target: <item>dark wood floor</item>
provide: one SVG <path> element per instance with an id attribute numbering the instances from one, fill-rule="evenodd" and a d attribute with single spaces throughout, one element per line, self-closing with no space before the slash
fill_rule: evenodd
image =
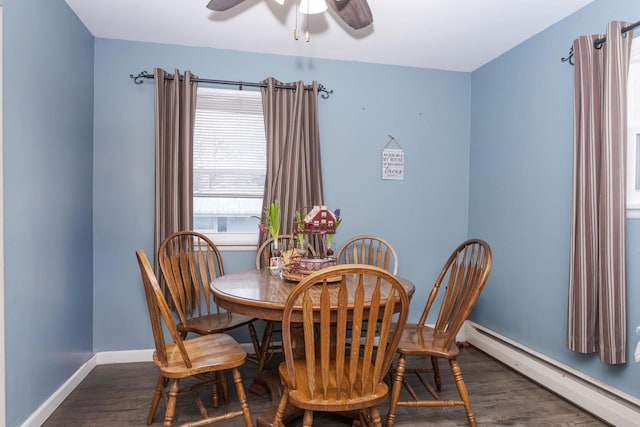
<path id="1" fill-rule="evenodd" d="M 489 426 L 606 426 L 606 424 L 491 358 L 473 347 L 465 347 L 458 359 L 471 397 L 471 403 L 479 425 Z M 149 362 L 97 366 L 45 423 L 45 427 L 66 426 L 144 426 L 148 408 L 157 377 L 157 367 Z M 464 408 L 398 408 L 396 426 L 467 426 Z M 192 396 L 185 394 L 178 397 L 177 417 L 173 425 L 198 419 L 199 415 Z M 326 427 L 349 426 L 351 422 L 340 417 L 324 414 L 316 414 L 314 424 Z M 249 393 L 249 404 L 254 418 L 270 406 L 270 396 L 256 396 Z M 448 367 L 442 364 L 443 396 L 457 395 Z M 243 369 L 244 383 L 247 388 L 256 369 L 254 362 L 248 362 Z M 165 402 L 161 402 L 153 426 L 162 425 Z M 244 425 L 240 417 L 216 425 L 232 427 Z M 219 411 L 238 402 L 230 380 L 231 402 L 220 407 Z M 202 390 L 200 394 L 205 403 L 210 402 L 210 390 Z M 381 407 L 380 411 L 385 416 L 387 407 Z M 297 420 L 290 425 L 300 425 L 302 420 Z M 217 410 L 211 409 L 210 415 Z"/>

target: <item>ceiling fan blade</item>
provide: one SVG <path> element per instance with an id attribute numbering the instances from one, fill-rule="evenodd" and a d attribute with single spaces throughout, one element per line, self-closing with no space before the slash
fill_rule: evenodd
<path id="1" fill-rule="evenodd" d="M 239 4 L 245 0 L 210 0 L 208 4 L 207 3 L 207 8 L 216 11 L 224 11 L 233 7 Z"/>
<path id="2" fill-rule="evenodd" d="M 326 0 L 327 5 L 333 9 L 349 26 L 355 29 L 361 29 L 373 23 L 373 18 L 372 13 L 366 0 Z"/>

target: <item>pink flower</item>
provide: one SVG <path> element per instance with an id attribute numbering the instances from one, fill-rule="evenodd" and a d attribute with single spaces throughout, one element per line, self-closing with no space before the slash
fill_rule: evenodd
<path id="1" fill-rule="evenodd" d="M 264 224 L 263 223 L 259 223 L 258 226 L 261 233 L 265 233 L 267 230 Z"/>

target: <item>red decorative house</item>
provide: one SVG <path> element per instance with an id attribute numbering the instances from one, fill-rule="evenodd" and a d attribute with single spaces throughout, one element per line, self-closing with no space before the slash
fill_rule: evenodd
<path id="1" fill-rule="evenodd" d="M 335 233 L 336 227 L 336 219 L 335 214 L 324 205 L 322 206 L 314 206 L 307 214 L 304 218 L 302 228 L 298 223 L 295 229 L 302 230 L 304 234 L 331 234 Z"/>

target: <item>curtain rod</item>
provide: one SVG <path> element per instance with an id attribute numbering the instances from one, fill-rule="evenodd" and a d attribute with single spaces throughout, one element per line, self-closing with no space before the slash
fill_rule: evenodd
<path id="1" fill-rule="evenodd" d="M 212 79 L 194 78 L 193 81 L 203 83 L 238 86 L 241 91 L 243 86 L 256 87 L 267 87 L 267 84 L 260 83 L 237 81 L 220 80 Z M 130 78 L 134 81 L 135 84 L 143 84 L 143 79 L 154 79 L 154 74 L 151 74 L 146 71 L 142 71 L 136 75 L 130 74 Z M 331 94 L 333 94 L 333 90 L 328 90 L 321 84 L 319 84 L 317 89 L 322 99 L 328 99 Z M 292 90 L 296 88 L 294 85 L 276 85 L 276 88 L 283 89 L 288 89 Z M 174 79 L 174 75 L 168 74 L 164 79 L 172 80 Z M 312 90 L 312 86 L 304 86 L 305 90 Z M 180 79 L 184 78 L 181 75 Z"/>
<path id="2" fill-rule="evenodd" d="M 574 65 L 573 58 L 574 53 L 573 50 L 573 46 L 570 47 L 569 54 L 565 57 L 561 58 L 561 62 L 568 62 L 572 65 Z M 621 29 L 621 34 L 623 34 L 639 26 L 640 26 L 640 20 L 627 26 Z M 603 46 L 601 45 L 606 42 L 606 35 L 605 37 L 596 39 L 594 42 L 594 48 L 599 49 Z"/>

